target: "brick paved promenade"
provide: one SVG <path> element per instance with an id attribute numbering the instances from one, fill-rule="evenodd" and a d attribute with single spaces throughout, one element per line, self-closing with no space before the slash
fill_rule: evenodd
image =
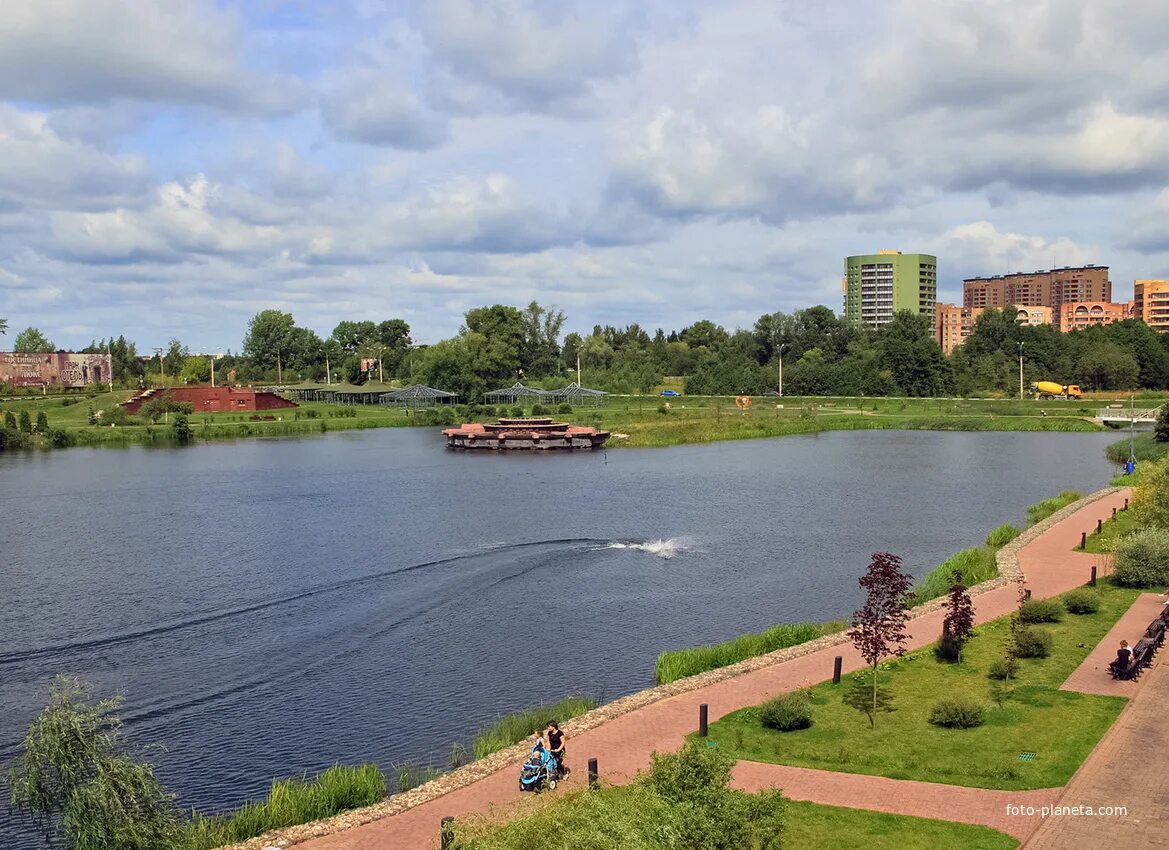
<path id="1" fill-rule="evenodd" d="M 711 722 L 739 708 L 759 703 L 773 695 L 819 682 L 831 677 L 834 656 L 841 654 L 846 672 L 861 668 L 863 661 L 850 644 L 844 643 L 647 705 L 574 737 L 570 742 L 570 763 L 577 771 L 568 783 L 581 782 L 586 759 L 598 757 L 601 775 L 608 782 L 623 783 L 648 766 L 651 752 L 676 750 L 696 727 L 699 703 L 708 703 Z M 396 815 L 295 845 L 299 850 L 430 850 L 438 847 L 438 823 L 444 815 L 460 816 L 519 803 L 518 764 Z M 1131 494 L 1121 491 L 1104 496 L 1051 527 L 1021 550 L 1018 557 L 1028 585 L 1036 597 L 1052 596 L 1087 582 L 1091 565 L 1101 562 L 1099 556 L 1072 551 L 1084 530 L 1094 527 L 1097 520 L 1106 518 Z M 1007 585 L 976 597 L 976 621 L 984 622 L 1010 613 L 1016 606 L 1016 588 Z M 928 645 L 940 634 L 942 612 L 933 612 L 912 620 L 910 648 Z M 923 800 L 921 814 L 936 817 L 935 807 Z M 840 782 L 854 782 L 850 775 L 840 774 Z M 985 824 L 1003 828 L 997 818 Z M 865 783 L 880 781 L 865 776 Z"/>

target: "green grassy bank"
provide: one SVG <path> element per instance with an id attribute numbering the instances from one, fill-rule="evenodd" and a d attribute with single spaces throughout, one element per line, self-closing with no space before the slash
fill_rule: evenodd
<path id="1" fill-rule="evenodd" d="M 600 407 L 582 407 L 554 415 L 576 424 L 591 425 L 625 435 L 608 443 L 610 447 L 658 447 L 694 443 L 818 433 L 838 430 L 1075 431 L 1101 430 L 1089 419 L 1099 403 L 1069 401 L 829 398 L 756 398 L 748 412 L 739 411 L 731 397 L 702 397 L 612 396 Z M 491 409 L 462 407 L 413 413 L 374 405 L 338 405 L 309 402 L 298 407 L 254 414 L 227 413 L 190 415 L 195 441 L 309 435 L 330 431 L 418 425 L 435 428 L 470 418 L 514 414 L 514 407 Z M 25 396 L 0 401 L 0 411 L 27 412 L 33 422 L 41 411 L 47 415 L 49 427 L 68 435 L 56 444 L 91 445 L 165 444 L 174 438 L 168 422 L 148 423 L 137 417 L 115 427 L 90 422 L 90 414 L 113 410 L 118 402 L 134 395 L 132 391 L 42 398 Z M 29 435 L 23 442 L 33 448 L 55 445 L 46 435 Z M 531 404 L 522 412 L 532 414 Z"/>

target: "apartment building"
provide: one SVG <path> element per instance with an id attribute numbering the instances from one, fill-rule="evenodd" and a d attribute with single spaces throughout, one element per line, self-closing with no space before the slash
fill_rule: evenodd
<path id="1" fill-rule="evenodd" d="M 1001 309 L 1009 305 L 1052 307 L 1057 319 L 1061 306 L 1068 303 L 1111 302 L 1112 288 L 1107 266 L 1088 265 L 1079 267 L 1066 267 L 1049 270 L 966 279 L 963 283 L 963 305 L 969 307 L 995 307 Z"/>
<path id="2" fill-rule="evenodd" d="M 1059 314 L 1059 331 L 1066 332 L 1083 329 L 1093 325 L 1114 323 L 1133 317 L 1134 302 L 1115 303 L 1095 301 L 1066 303 L 1062 305 Z"/>
<path id="3" fill-rule="evenodd" d="M 979 315 L 983 312 L 985 308 L 975 308 L 943 303 L 937 303 L 935 317 L 936 341 L 948 357 L 957 346 L 963 343 L 972 330 Z"/>
<path id="4" fill-rule="evenodd" d="M 1135 318 L 1139 318 L 1152 328 L 1160 332 L 1169 331 L 1169 280 L 1158 279 L 1134 280 L 1134 302 L 1133 314 Z"/>
<path id="5" fill-rule="evenodd" d="M 850 256 L 845 259 L 845 273 L 843 281 L 845 317 L 854 324 L 874 327 L 888 323 L 896 312 L 904 310 L 928 316 L 933 322 L 937 297 L 937 260 L 935 256 L 923 254 L 904 254 L 895 250 L 882 250 L 876 254 Z"/>

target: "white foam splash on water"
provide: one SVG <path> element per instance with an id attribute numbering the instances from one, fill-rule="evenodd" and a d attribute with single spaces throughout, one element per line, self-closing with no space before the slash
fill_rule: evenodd
<path id="1" fill-rule="evenodd" d="M 661 558 L 669 559 L 689 548 L 687 542 L 681 538 L 649 540 L 643 542 L 612 542 L 605 548 L 612 549 L 627 549 L 643 551 Z"/>

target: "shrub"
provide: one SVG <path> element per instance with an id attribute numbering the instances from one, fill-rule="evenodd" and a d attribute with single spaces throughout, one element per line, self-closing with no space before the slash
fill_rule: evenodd
<path id="1" fill-rule="evenodd" d="M 1062 618 L 1064 609 L 1058 600 L 1040 599 L 1033 599 L 1021 604 L 1019 611 L 1019 615 L 1023 622 L 1030 623 L 1059 622 Z"/>
<path id="2" fill-rule="evenodd" d="M 659 404 L 657 408 L 658 413 L 663 416 L 668 415 L 670 411 L 670 407 L 668 403 L 662 402 L 664 403 Z"/>
<path id="3" fill-rule="evenodd" d="M 22 409 L 19 414 L 19 429 L 21 432 L 27 434 L 32 432 L 32 426 L 29 411 L 25 409 Z"/>
<path id="4" fill-rule="evenodd" d="M 1135 512 L 1143 523 L 1165 529 L 1169 529 L 1169 457 L 1143 465 L 1140 475 L 1140 482 L 1136 489 L 1132 505 Z"/>
<path id="5" fill-rule="evenodd" d="M 537 729 L 542 729 L 552 720 L 559 722 L 581 715 L 597 707 L 601 702 L 593 696 L 570 696 L 555 703 L 539 706 L 504 716 L 491 725 L 480 730 L 474 740 L 473 751 L 476 758 L 482 758 L 525 739 Z"/>
<path id="6" fill-rule="evenodd" d="M 952 584 L 954 572 L 960 573 L 963 583 L 969 587 L 996 577 L 998 573 L 995 550 L 987 545 L 959 551 L 929 573 L 916 584 L 912 591 L 916 604 L 948 594 Z"/>
<path id="7" fill-rule="evenodd" d="M 1047 499 L 1027 508 L 1029 523 L 1035 524 L 1045 519 L 1081 498 L 1080 493 L 1073 491 L 1063 491 L 1058 496 Z"/>
<path id="8" fill-rule="evenodd" d="M 513 418 L 520 418 L 524 417 L 524 408 L 521 406 L 514 406 L 509 409 L 509 416 Z"/>
<path id="9" fill-rule="evenodd" d="M 556 410 L 560 414 L 571 414 L 573 411 L 571 404 L 565 403 L 561 403 Z"/>
<path id="10" fill-rule="evenodd" d="M 192 431 L 187 414 L 179 413 L 175 418 L 172 424 L 172 432 L 174 437 L 177 442 L 184 445 L 190 442 L 192 435 Z"/>
<path id="11" fill-rule="evenodd" d="M 532 408 L 532 416 L 546 416 L 549 412 L 548 408 L 541 404 L 535 404 Z"/>
<path id="12" fill-rule="evenodd" d="M 247 803 L 231 814 L 220 816 L 205 816 L 195 813 L 187 828 L 189 847 L 193 850 L 205 850 L 243 841 L 272 830 L 325 818 L 351 809 L 374 804 L 384 799 L 387 789 L 386 777 L 374 763 L 356 766 L 335 765 L 311 780 L 305 777 L 273 781 L 266 800 Z"/>
<path id="13" fill-rule="evenodd" d="M 49 429 L 48 435 L 51 446 L 55 448 L 64 448 L 73 445 L 74 441 L 71 434 L 67 431 L 63 429 Z"/>
<path id="14" fill-rule="evenodd" d="M 1053 639 L 1051 634 L 1045 630 L 1026 627 L 1022 627 L 1016 634 L 1015 640 L 1016 654 L 1021 658 L 1045 658 L 1049 656 L 1053 645 Z"/>
<path id="15" fill-rule="evenodd" d="M 316 409 L 308 409 L 303 412 L 306 418 L 311 419 L 317 419 L 320 415 L 320 411 Z"/>
<path id="16" fill-rule="evenodd" d="M 18 431 L 17 419 L 12 411 L 6 411 L 4 414 L 4 429 L 12 431 Z"/>
<path id="17" fill-rule="evenodd" d="M 1018 673 L 1018 662 L 1012 657 L 995 659 L 989 666 L 987 674 L 989 678 L 1000 681 L 1016 677 Z"/>
<path id="18" fill-rule="evenodd" d="M 1015 539 L 1022 532 L 1011 524 L 1003 524 L 989 533 L 985 545 L 996 548 L 1000 548 Z"/>
<path id="19" fill-rule="evenodd" d="M 1169 531 L 1158 528 L 1144 528 L 1127 535 L 1119 540 L 1115 547 L 1113 579 L 1119 584 L 1132 587 L 1145 587 L 1169 584 Z"/>
<path id="20" fill-rule="evenodd" d="M 954 636 L 948 629 L 944 629 L 942 634 L 935 648 L 935 657 L 940 661 L 955 663 L 959 661 L 963 645 L 961 641 Z"/>
<path id="21" fill-rule="evenodd" d="M 657 684 L 666 684 L 685 677 L 731 665 L 743 660 L 806 642 L 837 630 L 843 625 L 839 623 L 818 624 L 802 623 L 778 625 L 759 633 L 749 633 L 719 644 L 661 652 L 656 662 L 655 676 Z"/>
<path id="22" fill-rule="evenodd" d="M 945 728 L 973 728 L 981 725 L 984 718 L 984 706 L 980 703 L 971 699 L 962 697 L 947 697 L 937 701 L 932 708 L 930 713 L 929 722 L 934 725 Z"/>
<path id="23" fill-rule="evenodd" d="M 784 732 L 808 728 L 812 723 L 810 699 L 805 691 L 796 691 L 775 697 L 764 702 L 760 708 L 760 719 L 764 727 Z"/>
<path id="24" fill-rule="evenodd" d="M 1064 594 L 1062 598 L 1066 609 L 1073 614 L 1090 614 L 1095 613 L 1099 610 L 1100 604 L 1099 594 L 1084 588 L 1080 588 Z"/>
<path id="25" fill-rule="evenodd" d="M 43 435 L 48 433 L 49 429 L 49 425 L 47 415 L 45 411 L 42 410 L 37 413 L 35 429 L 36 432 Z"/>

